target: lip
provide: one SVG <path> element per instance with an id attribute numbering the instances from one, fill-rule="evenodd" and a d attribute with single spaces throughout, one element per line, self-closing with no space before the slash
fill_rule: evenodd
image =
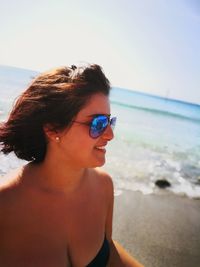
<path id="1" fill-rule="evenodd" d="M 98 149 L 100 148 L 95 147 L 95 150 L 101 153 L 106 153 L 106 149 L 104 148 Z"/>
<path id="2" fill-rule="evenodd" d="M 103 145 L 95 146 L 95 149 L 99 151 L 100 152 L 101 152 L 105 153 L 106 151 L 105 146 L 106 148 L 106 144 Z"/>

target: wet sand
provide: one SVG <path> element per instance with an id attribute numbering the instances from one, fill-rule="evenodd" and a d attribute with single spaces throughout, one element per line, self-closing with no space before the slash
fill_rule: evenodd
<path id="1" fill-rule="evenodd" d="M 147 267 L 200 267 L 200 200 L 195 200 L 170 194 L 152 195 L 144 195 L 138 192 L 131 192 L 127 191 L 115 198 L 113 229 L 113 239 L 117 240 L 127 251 Z"/>

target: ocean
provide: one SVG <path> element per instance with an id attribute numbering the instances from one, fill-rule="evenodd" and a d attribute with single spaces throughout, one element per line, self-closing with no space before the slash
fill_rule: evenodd
<path id="1" fill-rule="evenodd" d="M 166 190 L 176 194 L 193 198 L 200 198 L 200 105 L 192 104 L 145 94 L 121 88 L 113 88 L 111 95 L 111 102 L 112 114 L 118 118 L 115 133 L 115 138 L 110 144 L 107 153 L 107 162 L 104 168 L 111 173 L 115 184 L 116 194 L 120 194 L 125 190 L 140 191 L 144 194 L 160 193 L 163 191 L 154 184 L 158 180 L 166 180 L 172 185 Z"/>
<path id="2" fill-rule="evenodd" d="M 141 93 L 123 88 L 112 88 L 110 98 L 112 115 L 117 117 L 117 124 L 114 131 L 115 137 L 108 145 L 106 157 L 107 161 L 103 168 L 110 173 L 114 181 L 115 195 L 121 194 L 126 190 L 139 191 L 145 194 L 160 194 L 167 192 L 192 198 L 200 198 L 200 105 L 197 105 Z M 25 70 L 1 67 L 0 65 L 0 121 L 5 120 L 12 105 L 15 99 L 37 73 Z M 14 154 L 6 156 L 0 153 L 0 176 L 21 165 L 25 162 L 16 158 Z M 166 189 L 160 189 L 155 184 L 157 180 L 165 179 L 172 185 Z"/>

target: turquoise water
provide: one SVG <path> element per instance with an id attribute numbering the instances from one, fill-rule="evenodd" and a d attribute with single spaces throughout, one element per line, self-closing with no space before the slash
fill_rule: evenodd
<path id="1" fill-rule="evenodd" d="M 153 193 L 159 193 L 159 191 L 155 186 L 155 181 L 159 179 L 167 179 L 173 186 L 169 189 L 177 194 L 186 195 L 190 197 L 200 197 L 200 106 L 188 103 L 161 98 L 117 88 L 114 88 L 111 94 L 111 100 L 112 114 L 118 117 L 117 125 L 115 131 L 115 138 L 110 144 L 107 155 L 107 162 L 105 168 L 113 175 L 117 194 L 125 189 L 138 190 L 146 194 Z"/>
<path id="2" fill-rule="evenodd" d="M 117 124 L 115 130 L 115 138 L 109 145 L 107 149 L 107 163 L 103 168 L 107 170 L 112 175 L 115 187 L 115 194 L 120 194 L 125 190 L 140 191 L 145 194 L 159 194 L 160 190 L 155 185 L 155 181 L 159 179 L 166 179 L 173 185 L 168 190 L 176 194 L 182 195 L 194 198 L 200 198 L 200 106 L 188 103 L 153 96 L 119 88 L 113 88 L 111 94 L 111 106 L 112 114 L 118 117 Z M 31 72 L 26 72 L 22 75 L 14 76 L 12 74 L 6 79 L 1 79 L 7 75 L 0 76 L 0 121 L 5 120 L 12 105 L 15 99 L 30 81 L 31 77 L 33 76 Z M 0 174 L 5 173 L 14 168 L 24 163 L 16 158 L 13 154 L 6 156 L 0 154 Z"/>

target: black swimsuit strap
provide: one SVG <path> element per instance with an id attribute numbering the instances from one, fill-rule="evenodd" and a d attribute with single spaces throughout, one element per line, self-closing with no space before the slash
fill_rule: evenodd
<path id="1" fill-rule="evenodd" d="M 106 265 L 108 262 L 110 252 L 109 243 L 107 239 L 106 240 L 106 236 L 105 238 L 101 248 L 96 256 L 86 267 L 106 267 Z"/>

